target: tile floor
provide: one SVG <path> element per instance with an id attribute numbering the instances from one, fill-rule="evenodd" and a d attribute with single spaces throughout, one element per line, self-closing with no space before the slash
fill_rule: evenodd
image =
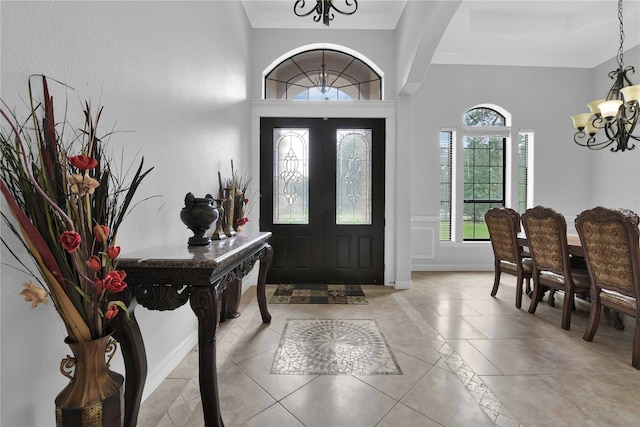
<path id="1" fill-rule="evenodd" d="M 226 426 L 317 426 L 321 427 L 364 426 L 640 426 L 640 372 L 630 366 L 633 323 L 627 318 L 625 331 L 614 330 L 605 315 L 593 343 L 581 339 L 588 321 L 589 304 L 577 299 L 570 332 L 560 329 L 562 293 L 556 294 L 556 307 L 540 304 L 535 315 L 527 313 L 529 298 L 523 297 L 523 310 L 515 309 L 515 277 L 504 275 L 497 298 L 489 297 L 494 274 L 487 272 L 415 272 L 412 289 L 399 291 L 381 286 L 363 286 L 369 305 L 310 305 L 270 304 L 271 324 L 262 324 L 253 287 L 243 294 L 240 317 L 221 324 L 218 333 L 218 377 L 222 415 Z M 142 404 L 138 426 L 203 426 L 198 386 L 197 351 L 193 351 Z M 381 340 L 371 350 L 387 369 L 396 363 L 402 374 L 385 372 L 374 369 L 331 372 L 293 374 L 299 366 L 292 363 L 312 341 L 321 342 L 322 356 L 312 362 L 318 367 L 330 351 L 341 351 L 351 358 L 374 339 L 377 331 Z M 293 352 L 282 357 L 282 349 L 289 344 Z M 267 299 L 274 293 L 276 286 L 268 285 Z M 295 335 L 306 338 L 295 346 Z"/>

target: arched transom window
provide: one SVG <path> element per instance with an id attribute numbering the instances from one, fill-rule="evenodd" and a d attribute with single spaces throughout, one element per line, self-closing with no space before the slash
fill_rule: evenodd
<path id="1" fill-rule="evenodd" d="M 351 55 L 339 51 L 328 49 L 313 49 L 293 55 L 276 66 L 265 76 L 265 99 L 337 100 L 380 100 L 382 80 L 379 74 L 363 61 Z"/>

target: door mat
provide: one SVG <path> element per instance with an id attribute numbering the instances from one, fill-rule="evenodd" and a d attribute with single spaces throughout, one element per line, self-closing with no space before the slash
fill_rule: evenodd
<path id="1" fill-rule="evenodd" d="M 352 284 L 280 284 L 268 303 L 275 304 L 354 304 L 367 305 L 368 301 L 360 285 Z"/>

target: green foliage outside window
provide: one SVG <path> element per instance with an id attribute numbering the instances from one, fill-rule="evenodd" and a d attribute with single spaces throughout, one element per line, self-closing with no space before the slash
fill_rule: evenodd
<path id="1" fill-rule="evenodd" d="M 463 144 L 464 148 L 464 167 L 463 240 L 485 240 L 489 238 L 487 228 L 484 222 L 484 215 L 488 209 L 498 206 L 504 206 L 504 183 L 505 147 L 506 141 L 504 137 L 488 136 L 465 136 Z M 477 108 L 466 112 L 463 123 L 468 126 L 505 126 L 505 117 L 494 110 L 486 108 Z"/>

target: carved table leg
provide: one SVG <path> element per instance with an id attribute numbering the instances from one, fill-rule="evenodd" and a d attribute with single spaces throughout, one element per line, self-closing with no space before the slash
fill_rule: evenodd
<path id="1" fill-rule="evenodd" d="M 272 261 L 273 255 L 273 250 L 271 245 L 267 244 L 264 249 L 264 253 L 260 261 L 257 288 L 257 298 L 263 322 L 266 323 L 270 323 L 271 319 L 271 315 L 268 311 L 266 297 L 266 277 Z"/>
<path id="2" fill-rule="evenodd" d="M 220 412 L 216 361 L 216 331 L 220 314 L 221 298 L 220 281 L 212 286 L 195 286 L 191 287 L 190 304 L 198 319 L 199 372 L 200 391 L 204 416 L 205 427 L 224 427 Z"/>
<path id="3" fill-rule="evenodd" d="M 134 309 L 137 304 L 134 299 L 129 306 L 129 318 L 122 312 L 113 320 L 115 329 L 114 334 L 114 338 L 119 342 L 125 366 L 124 421 L 124 427 L 133 427 L 137 425 L 137 420 L 145 382 L 147 374 L 147 362 L 146 353 L 140 329 L 134 314 Z"/>

